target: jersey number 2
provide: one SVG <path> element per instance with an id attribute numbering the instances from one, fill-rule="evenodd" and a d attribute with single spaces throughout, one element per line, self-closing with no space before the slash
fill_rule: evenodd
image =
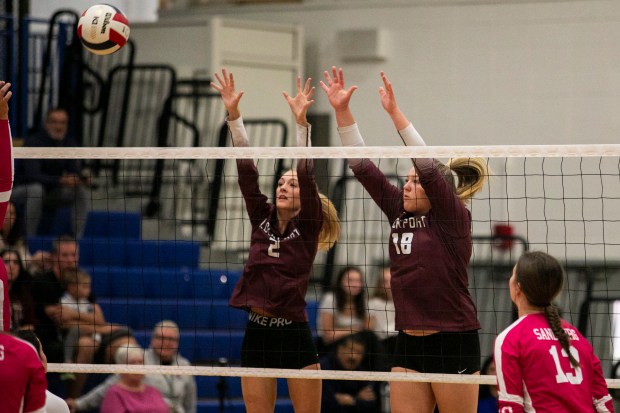
<path id="1" fill-rule="evenodd" d="M 278 240 L 274 239 L 270 239 L 271 243 L 268 248 L 268 255 L 272 257 L 279 258 L 279 253 L 280 243 Z"/>
<path id="2" fill-rule="evenodd" d="M 411 254 L 412 248 L 413 232 L 408 232 L 401 234 L 396 233 L 392 233 L 392 241 L 396 250 L 396 254 Z M 400 234 L 400 240 L 398 239 Z"/>
<path id="3" fill-rule="evenodd" d="M 578 385 L 582 383 L 583 379 L 582 371 L 580 367 L 574 368 L 574 373 L 570 372 L 564 372 L 561 367 L 560 362 L 558 351 L 556 346 L 550 346 L 549 352 L 553 357 L 557 372 L 556 379 L 556 383 L 565 383 L 567 382 L 574 385 Z M 579 354 L 576 348 L 570 345 L 569 349 L 571 354 L 578 363 L 579 361 Z M 569 358 L 566 350 L 562 349 L 560 354 L 564 357 Z"/>

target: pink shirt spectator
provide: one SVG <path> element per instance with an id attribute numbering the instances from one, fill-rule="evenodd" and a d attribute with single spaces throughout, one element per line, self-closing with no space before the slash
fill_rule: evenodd
<path id="1" fill-rule="evenodd" d="M 22 340 L 0 332 L 0 413 L 45 413 L 47 381 L 45 369 L 34 347 L 28 343 Z"/>
<path id="2" fill-rule="evenodd" d="M 165 403 L 159 391 L 155 388 L 146 384 L 143 392 L 139 392 L 131 391 L 117 384 L 109 388 L 103 400 L 100 410 L 101 413 L 170 413 L 169 409 Z"/>
<path id="3" fill-rule="evenodd" d="M 520 318 L 497 337 L 495 347 L 495 358 L 499 396 L 499 411 L 514 413 L 526 412 L 549 413 L 574 412 L 615 412 L 603 376 L 600 361 L 594 353 L 591 345 L 576 328 L 562 320 L 562 326 L 570 338 L 571 352 L 580 364 L 580 368 L 574 368 L 542 313 L 526 315 Z"/>

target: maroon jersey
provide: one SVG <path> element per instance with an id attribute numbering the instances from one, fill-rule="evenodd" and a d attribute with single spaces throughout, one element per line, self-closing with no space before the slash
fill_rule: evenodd
<path id="1" fill-rule="evenodd" d="M 44 412 L 45 408 L 47 383 L 44 368 L 34 347 L 27 342 L 0 332 L 0 413 L 15 413 Z"/>
<path id="2" fill-rule="evenodd" d="M 397 330 L 435 330 L 447 332 L 467 331 L 481 328 L 476 315 L 476 308 L 469 292 L 467 268 L 472 252 L 471 227 L 471 215 L 441 173 L 429 159 L 416 159 L 418 177 L 431 203 L 432 209 L 425 215 L 415 215 L 404 211 L 403 191 L 389 182 L 381 171 L 368 158 L 351 166 L 356 177 L 387 217 L 391 226 L 389 245 L 392 280 L 392 293 L 396 312 L 395 325 Z"/>
<path id="3" fill-rule="evenodd" d="M 12 141 L 9 124 L 8 120 L 0 120 L 0 223 L 4 221 L 11 193 L 13 180 L 13 168 Z M 8 287 L 8 276 L 4 265 L 0 265 L 0 331 L 9 331 L 10 325 L 10 307 Z"/>
<path id="4" fill-rule="evenodd" d="M 571 345 L 570 352 L 580 362 L 580 367 L 576 368 L 572 366 L 567 355 L 556 338 L 543 314 L 538 313 L 524 316 L 517 320 L 497 337 L 494 354 L 496 367 L 499 396 L 499 411 L 507 413 L 529 412 L 546 413 L 581 412 L 614 412 L 612 400 L 609 394 L 598 357 L 594 353 L 592 347 L 576 328 L 562 320 L 562 326 L 569 336 Z"/>
<path id="5" fill-rule="evenodd" d="M 312 267 L 318 249 L 318 236 L 320 232 L 323 218 L 320 199 L 314 177 L 312 160 L 298 160 L 297 173 L 300 191 L 301 209 L 297 216 L 291 220 L 283 233 L 279 232 L 276 208 L 260 190 L 258 183 L 258 172 L 252 160 L 241 160 L 237 161 L 240 188 L 246 203 L 246 207 L 252 226 L 250 250 L 242 277 L 236 285 L 229 303 L 234 307 L 248 309 L 252 307 L 258 307 L 275 316 L 282 317 L 298 322 L 307 321 L 305 297 Z"/>

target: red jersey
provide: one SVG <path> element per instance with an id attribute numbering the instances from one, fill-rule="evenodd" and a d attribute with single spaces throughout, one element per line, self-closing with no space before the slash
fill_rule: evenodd
<path id="1" fill-rule="evenodd" d="M 0 223 L 4 221 L 12 190 L 13 176 L 13 165 L 12 142 L 9 123 L 8 120 L 0 120 Z M 10 307 L 8 285 L 8 276 L 4 265 L 0 265 L 0 332 L 4 331 L 8 332 L 10 327 Z"/>
<path id="2" fill-rule="evenodd" d="M 391 184 L 378 167 L 368 159 L 350 166 L 356 177 L 386 216 L 391 226 L 388 242 L 392 277 L 392 292 L 395 309 L 395 329 L 437 330 L 447 332 L 469 331 L 480 328 L 475 305 L 469 292 L 467 267 L 472 253 L 471 224 L 471 215 L 430 159 L 416 159 L 418 177 L 431 203 L 431 209 L 426 215 L 415 215 L 404 211 L 403 191 Z"/>
<path id="3" fill-rule="evenodd" d="M 571 364 L 567 354 L 557 340 L 543 314 L 537 313 L 521 317 L 499 335 L 496 340 L 494 354 L 496 367 L 499 396 L 499 413 L 535 412 L 539 413 L 588 412 L 614 412 L 611 395 L 609 395 L 598 357 L 594 353 L 591 344 L 571 325 L 562 320 L 562 326 L 570 337 L 571 353 L 580 362 L 580 367 L 574 368 Z"/>
<path id="4" fill-rule="evenodd" d="M 40 413 L 45 412 L 46 392 L 47 384 L 44 367 L 36 351 L 32 345 L 22 340 L 0 332 L 0 413 Z"/>
<path id="5" fill-rule="evenodd" d="M 258 307 L 275 316 L 282 317 L 298 322 L 307 321 L 305 297 L 313 264 L 318 248 L 318 236 L 322 226 L 323 218 L 320 198 L 314 176 L 313 161 L 300 159 L 297 163 L 297 173 L 302 207 L 298 214 L 290 221 L 284 232 L 279 232 L 276 208 L 260 190 L 258 183 L 259 174 L 252 160 L 238 159 L 237 163 L 239 183 L 251 224 L 251 241 L 249 255 L 241 278 L 236 285 L 229 303 L 233 307 L 246 309 Z"/>

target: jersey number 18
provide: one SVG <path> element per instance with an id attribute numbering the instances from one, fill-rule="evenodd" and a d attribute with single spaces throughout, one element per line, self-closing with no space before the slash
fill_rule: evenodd
<path id="1" fill-rule="evenodd" d="M 400 234 L 396 233 L 392 233 L 392 241 L 396 250 L 396 254 L 411 254 L 412 248 L 413 234 L 411 231 L 410 232 Z"/>

